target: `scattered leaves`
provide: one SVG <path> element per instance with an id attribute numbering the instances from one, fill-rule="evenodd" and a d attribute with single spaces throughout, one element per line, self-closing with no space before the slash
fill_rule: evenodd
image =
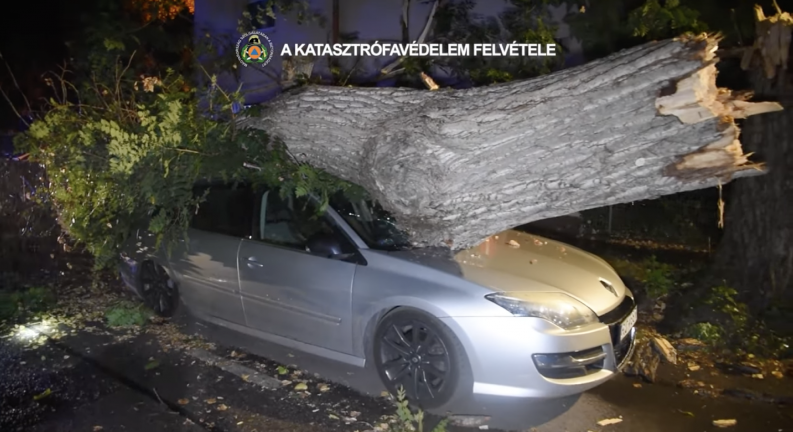
<path id="1" fill-rule="evenodd" d="M 288 374 L 289 371 L 287 367 L 283 366 L 279 366 L 276 370 L 279 375 L 283 375 Z"/>
<path id="2" fill-rule="evenodd" d="M 145 366 L 145 370 L 150 370 L 158 368 L 160 366 L 160 362 L 157 360 L 150 360 Z"/>
<path id="3" fill-rule="evenodd" d="M 678 412 L 682 414 L 690 417 L 694 417 L 695 416 L 693 412 L 686 411 L 678 409 Z"/>
<path id="4" fill-rule="evenodd" d="M 208 398 L 210 399 L 206 399 L 205 402 L 207 404 L 212 405 L 218 402 L 216 398 Z"/>
<path id="5" fill-rule="evenodd" d="M 300 382 L 295 385 L 294 390 L 299 391 L 305 391 L 308 389 L 307 384 L 303 382 Z"/>
<path id="6" fill-rule="evenodd" d="M 226 411 L 228 408 L 228 406 L 224 404 L 221 404 L 217 406 L 217 410 L 220 411 Z"/>

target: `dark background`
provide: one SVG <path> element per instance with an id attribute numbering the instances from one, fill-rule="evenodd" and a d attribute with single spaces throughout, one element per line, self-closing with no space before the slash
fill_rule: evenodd
<path id="1" fill-rule="evenodd" d="M 80 13 L 85 7 L 85 2 L 76 1 L 39 0 L 34 1 L 25 0 L 13 3 L 13 8 L 5 8 L 0 14 L 0 53 L 4 58 L 0 63 L 0 86 L 7 95 L 11 97 L 14 104 L 18 109 L 24 106 L 24 100 L 14 84 L 8 68 L 12 71 L 19 85 L 31 97 L 42 97 L 46 94 L 41 78 L 42 74 L 65 63 L 67 52 L 66 43 L 75 37 L 79 28 Z M 18 119 L 4 97 L 0 104 L 0 130 L 4 131 L 18 125 Z"/>

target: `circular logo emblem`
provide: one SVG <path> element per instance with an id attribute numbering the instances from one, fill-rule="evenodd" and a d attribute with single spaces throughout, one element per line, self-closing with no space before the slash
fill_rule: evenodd
<path id="1" fill-rule="evenodd" d="M 274 50 L 272 42 L 266 34 L 258 31 L 253 31 L 243 35 L 238 41 L 236 47 L 236 52 L 238 59 L 243 66 L 254 65 L 266 66 L 270 61 Z"/>

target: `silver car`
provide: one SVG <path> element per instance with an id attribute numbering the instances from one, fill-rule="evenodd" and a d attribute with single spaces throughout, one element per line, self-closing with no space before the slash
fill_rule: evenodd
<path id="1" fill-rule="evenodd" d="M 152 236 L 140 230 L 122 255 L 121 275 L 126 284 L 160 315 L 171 315 L 180 303 L 198 318 L 288 347 L 357 366 L 373 363 L 385 385 L 393 391 L 402 386 L 413 401 L 424 408 L 438 408 L 461 396 L 476 394 L 537 398 L 561 397 L 586 391 L 613 377 L 630 355 L 634 345 L 637 313 L 634 298 L 612 267 L 598 257 L 562 243 L 516 231 L 503 232 L 470 249 L 454 253 L 442 248 L 412 249 L 389 215 L 371 201 L 334 196 L 329 209 L 319 212 L 316 199 L 243 186 L 213 185 L 198 187 L 196 193 L 209 193 L 193 220 L 187 240 L 169 254 L 152 248 Z"/>

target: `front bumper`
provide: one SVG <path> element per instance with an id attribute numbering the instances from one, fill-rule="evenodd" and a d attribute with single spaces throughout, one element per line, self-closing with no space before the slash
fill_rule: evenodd
<path id="1" fill-rule="evenodd" d="M 541 319 L 520 317 L 483 317 L 443 318 L 444 322 L 458 335 L 467 352 L 474 378 L 473 393 L 510 397 L 552 398 L 577 394 L 598 386 L 616 375 L 630 357 L 635 345 L 635 327 L 623 340 L 618 340 L 618 325 L 632 311 L 632 306 L 626 310 L 617 310 L 610 316 L 601 317 L 602 322 L 573 331 L 565 331 Z M 558 367 L 563 364 L 570 367 Z"/>

